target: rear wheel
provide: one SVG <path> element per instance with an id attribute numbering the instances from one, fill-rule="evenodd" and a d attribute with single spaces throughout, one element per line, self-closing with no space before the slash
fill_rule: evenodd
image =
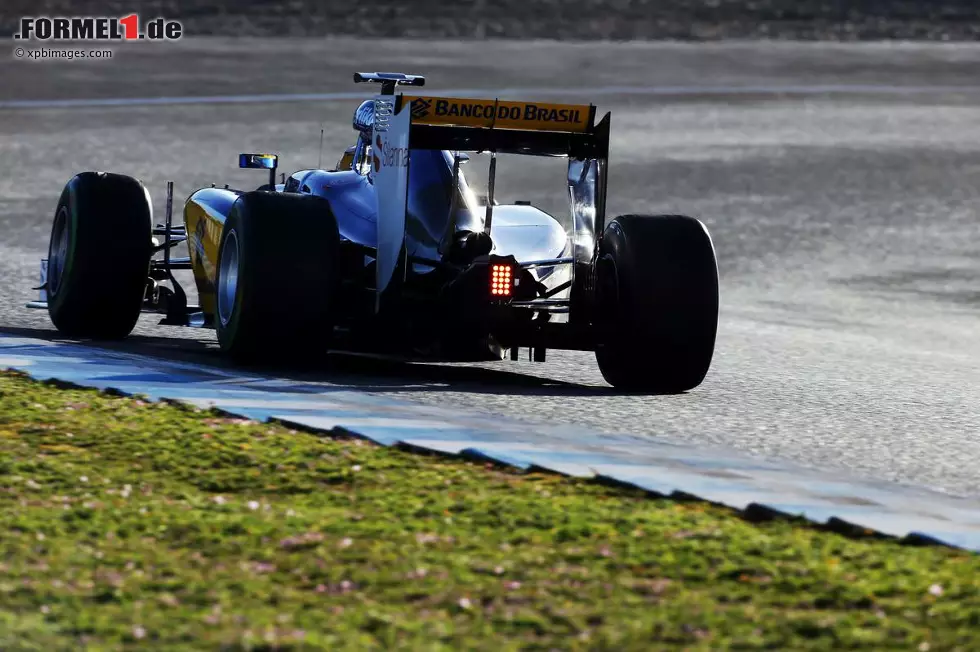
<path id="1" fill-rule="evenodd" d="M 148 195 L 142 183 L 132 177 L 104 172 L 83 172 L 72 178 L 64 188 L 56 210 L 48 252 L 47 294 L 49 315 L 59 331 L 71 336 L 113 339 L 125 337 L 134 327 L 142 307 L 148 276 L 151 253 L 151 208 Z"/>
<path id="2" fill-rule="evenodd" d="M 239 362 L 303 362 L 318 358 L 327 348 L 333 327 L 334 304 L 337 296 L 339 235 L 336 221 L 326 200 L 312 196 L 253 191 L 241 195 L 232 208 L 223 229 L 219 250 L 216 284 L 216 326 L 220 348 Z"/>
<path id="3" fill-rule="evenodd" d="M 598 322 L 599 343 L 596 354 L 600 370 L 607 382 L 620 389 L 658 393 L 678 393 L 694 388 L 703 381 L 712 360 L 717 328 L 719 305 L 718 274 L 713 244 L 704 225 L 694 218 L 676 215 L 653 216 L 626 215 L 615 218 L 605 229 L 597 262 Z"/>

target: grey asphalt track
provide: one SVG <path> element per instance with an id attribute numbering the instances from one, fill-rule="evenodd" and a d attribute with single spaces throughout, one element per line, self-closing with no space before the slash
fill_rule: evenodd
<path id="1" fill-rule="evenodd" d="M 614 114 L 609 212 L 680 212 L 701 216 L 714 235 L 722 277 L 723 305 L 715 363 L 704 385 L 686 395 L 661 397 L 620 396 L 604 385 L 591 354 L 551 352 L 545 364 L 417 365 L 343 359 L 319 377 L 324 383 L 493 414 L 516 414 L 530 421 L 555 420 L 606 430 L 732 447 L 749 453 L 971 496 L 980 495 L 980 160 L 980 45 L 598 44 L 251 39 L 246 41 L 185 39 L 176 44 L 118 46 L 113 61 L 88 62 L 0 60 L 0 101 L 350 92 L 353 69 L 389 69 L 427 73 L 432 91 L 450 94 L 456 88 L 583 89 L 567 101 L 592 100 Z M 356 100 L 0 109 L 0 328 L 53 336 L 46 314 L 27 310 L 60 188 L 76 170 L 101 169 L 130 173 L 148 182 L 160 216 L 165 180 L 175 180 L 179 197 L 211 182 L 249 188 L 261 182 L 254 173 L 234 169 L 239 151 L 279 151 L 285 170 L 316 164 L 321 123 L 325 129 L 325 165 L 353 140 L 350 119 Z M 564 205 L 560 163 L 533 161 L 498 167 L 498 197 L 527 200 L 557 211 Z M 212 333 L 158 326 L 145 317 L 127 349 L 220 364 Z M 590 87 L 677 87 L 671 94 L 609 92 L 591 98 Z"/>

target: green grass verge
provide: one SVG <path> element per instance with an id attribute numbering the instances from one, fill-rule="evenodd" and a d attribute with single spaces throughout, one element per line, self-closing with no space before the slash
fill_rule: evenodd
<path id="1" fill-rule="evenodd" d="M 0 650 L 116 649 L 129 647 L 163 649 L 656 649 L 677 645 L 691 649 L 748 648 L 805 649 L 978 649 L 980 643 L 979 556 L 938 547 L 911 547 L 889 541 L 857 540 L 784 521 L 752 525 L 726 509 L 652 498 L 641 492 L 548 475 L 528 475 L 452 459 L 415 455 L 354 440 L 340 440 L 87 390 L 62 390 L 5 371 L 0 379 Z"/>

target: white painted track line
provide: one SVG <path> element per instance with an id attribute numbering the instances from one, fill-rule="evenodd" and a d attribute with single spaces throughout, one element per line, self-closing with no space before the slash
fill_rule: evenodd
<path id="1" fill-rule="evenodd" d="M 465 95 L 492 96 L 583 96 L 630 95 L 672 97 L 686 97 L 832 95 L 885 95 L 889 96 L 943 94 L 967 94 L 980 93 L 980 85 L 963 85 L 909 86 L 854 84 L 833 84 L 829 85 L 761 85 L 739 86 L 661 86 L 649 87 L 611 86 L 591 88 L 537 88 L 461 89 L 452 91 L 452 96 Z M 0 109 L 25 109 L 121 107 L 197 104 L 237 104 L 291 102 L 325 102 L 357 100 L 369 96 L 367 92 L 329 92 L 323 93 L 268 94 L 196 96 L 183 96 L 57 99 L 13 100 L 0 101 Z"/>

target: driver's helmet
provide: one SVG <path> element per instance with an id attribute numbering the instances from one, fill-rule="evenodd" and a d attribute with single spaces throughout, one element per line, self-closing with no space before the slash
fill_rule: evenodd
<path id="1" fill-rule="evenodd" d="M 362 139 L 366 141 L 370 141 L 373 128 L 374 118 L 374 100 L 366 100 L 360 104 L 354 113 L 353 122 L 353 128 L 359 132 Z"/>

